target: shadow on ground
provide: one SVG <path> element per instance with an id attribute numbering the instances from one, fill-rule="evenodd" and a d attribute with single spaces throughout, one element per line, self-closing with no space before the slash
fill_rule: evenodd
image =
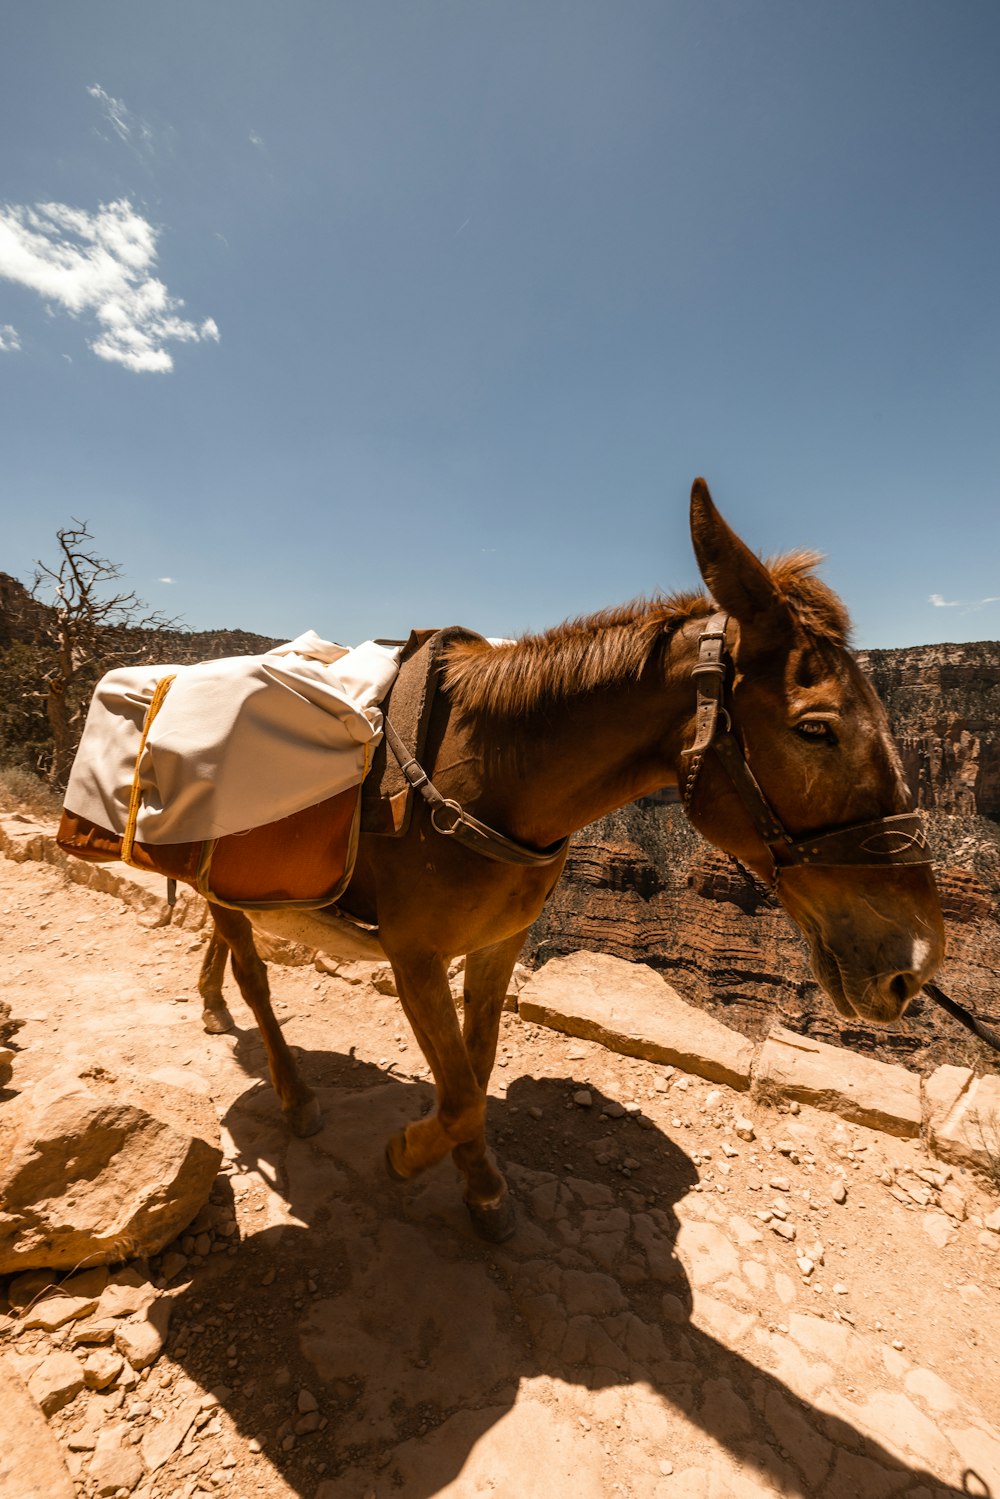
<path id="1" fill-rule="evenodd" d="M 588 1112 L 566 1106 L 572 1079 L 514 1080 L 504 1101 L 491 1101 L 491 1133 L 508 1168 L 519 1211 L 518 1233 L 502 1248 L 482 1244 L 472 1233 L 450 1162 L 410 1185 L 396 1186 L 384 1173 L 383 1150 L 387 1135 L 431 1106 L 432 1090 L 341 1054 L 312 1052 L 303 1069 L 324 1107 L 324 1128 L 308 1141 L 289 1138 L 269 1085 L 257 1084 L 240 1097 L 224 1119 L 243 1164 L 274 1182 L 292 1220 L 244 1237 L 235 1256 L 214 1256 L 176 1300 L 169 1352 L 204 1389 L 225 1388 L 221 1399 L 246 1440 L 254 1438 L 297 1495 L 327 1499 L 431 1499 L 463 1473 L 462 1495 L 486 1491 L 593 1499 L 611 1493 L 615 1474 L 641 1495 L 676 1494 L 662 1461 L 706 1467 L 705 1437 L 726 1453 L 731 1469 L 786 1495 L 878 1499 L 926 1485 L 921 1496 L 991 1493 L 978 1478 L 960 1490 L 912 1468 L 835 1414 L 826 1414 L 691 1320 L 692 1292 L 675 1247 L 679 1225 L 673 1206 L 698 1179 L 692 1160 L 658 1128 L 629 1128 L 626 1162 L 612 1123 L 600 1121 L 600 1094 Z M 295 1434 L 302 1388 L 316 1396 L 323 1429 Z M 255 1035 L 240 1034 L 237 1053 L 249 1072 L 262 1067 Z M 733 1310 L 732 1333 L 745 1335 L 752 1318 Z M 488 1434 L 488 1457 L 475 1453 Z"/>

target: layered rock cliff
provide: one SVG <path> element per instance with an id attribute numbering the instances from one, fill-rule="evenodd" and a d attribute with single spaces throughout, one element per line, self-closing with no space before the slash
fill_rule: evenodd
<path id="1" fill-rule="evenodd" d="M 889 712 L 909 781 L 922 807 L 949 814 L 978 815 L 1000 822 L 1000 642 L 955 643 L 859 653 L 859 660 L 872 679 Z"/>
<path id="2" fill-rule="evenodd" d="M 804 942 L 770 893 L 731 859 L 709 847 L 689 826 L 680 807 L 647 801 L 630 806 L 581 831 L 574 839 L 564 877 L 529 939 L 528 956 L 539 962 L 584 946 L 662 969 L 683 995 L 756 1039 L 775 1021 L 828 1041 L 848 1043 L 924 1070 L 947 1060 L 995 1064 L 995 1058 L 927 999 L 916 1000 L 903 1023 L 888 1029 L 843 1022 L 812 978 Z M 948 932 L 948 959 L 940 977 L 944 989 L 998 1026 L 1000 1018 L 1000 643 L 978 643 L 868 652 L 861 658 L 886 703 L 911 783 L 928 818 Z"/>

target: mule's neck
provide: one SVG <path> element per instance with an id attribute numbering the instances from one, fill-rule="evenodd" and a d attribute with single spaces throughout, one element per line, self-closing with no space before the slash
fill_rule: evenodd
<path id="1" fill-rule="evenodd" d="M 681 626 L 664 645 L 663 653 L 646 667 L 639 679 L 564 695 L 547 713 L 534 715 L 531 729 L 517 726 L 510 746 L 488 752 L 484 767 L 482 804 L 511 836 L 532 846 L 546 847 L 612 811 L 663 786 L 676 784 L 679 758 L 691 739 L 694 696 L 689 675 L 697 652 L 689 633 Z"/>

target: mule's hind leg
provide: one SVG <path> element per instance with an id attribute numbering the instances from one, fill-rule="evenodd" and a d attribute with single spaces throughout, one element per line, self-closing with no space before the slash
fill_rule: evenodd
<path id="1" fill-rule="evenodd" d="M 197 987 L 203 1003 L 202 1022 L 207 1033 L 220 1034 L 234 1030 L 234 1021 L 223 996 L 222 987 L 229 947 L 214 928 L 202 964 Z"/>
<path id="2" fill-rule="evenodd" d="M 304 1082 L 272 1010 L 266 966 L 257 954 L 250 922 L 243 913 L 210 903 L 217 934 L 231 953 L 233 970 L 243 998 L 252 1012 L 257 1023 L 267 1055 L 271 1079 L 283 1111 L 295 1135 L 306 1136 L 315 1133 L 321 1126 L 322 1120 L 315 1096 Z"/>

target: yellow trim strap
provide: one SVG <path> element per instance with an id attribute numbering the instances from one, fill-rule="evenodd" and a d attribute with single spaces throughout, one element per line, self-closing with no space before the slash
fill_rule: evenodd
<path id="1" fill-rule="evenodd" d="M 124 863 L 133 864 L 133 847 L 135 839 L 137 820 L 141 805 L 140 765 L 152 724 L 161 707 L 176 673 L 163 678 L 158 682 L 146 713 L 134 768 L 129 807 L 122 843 L 121 858 Z"/>

